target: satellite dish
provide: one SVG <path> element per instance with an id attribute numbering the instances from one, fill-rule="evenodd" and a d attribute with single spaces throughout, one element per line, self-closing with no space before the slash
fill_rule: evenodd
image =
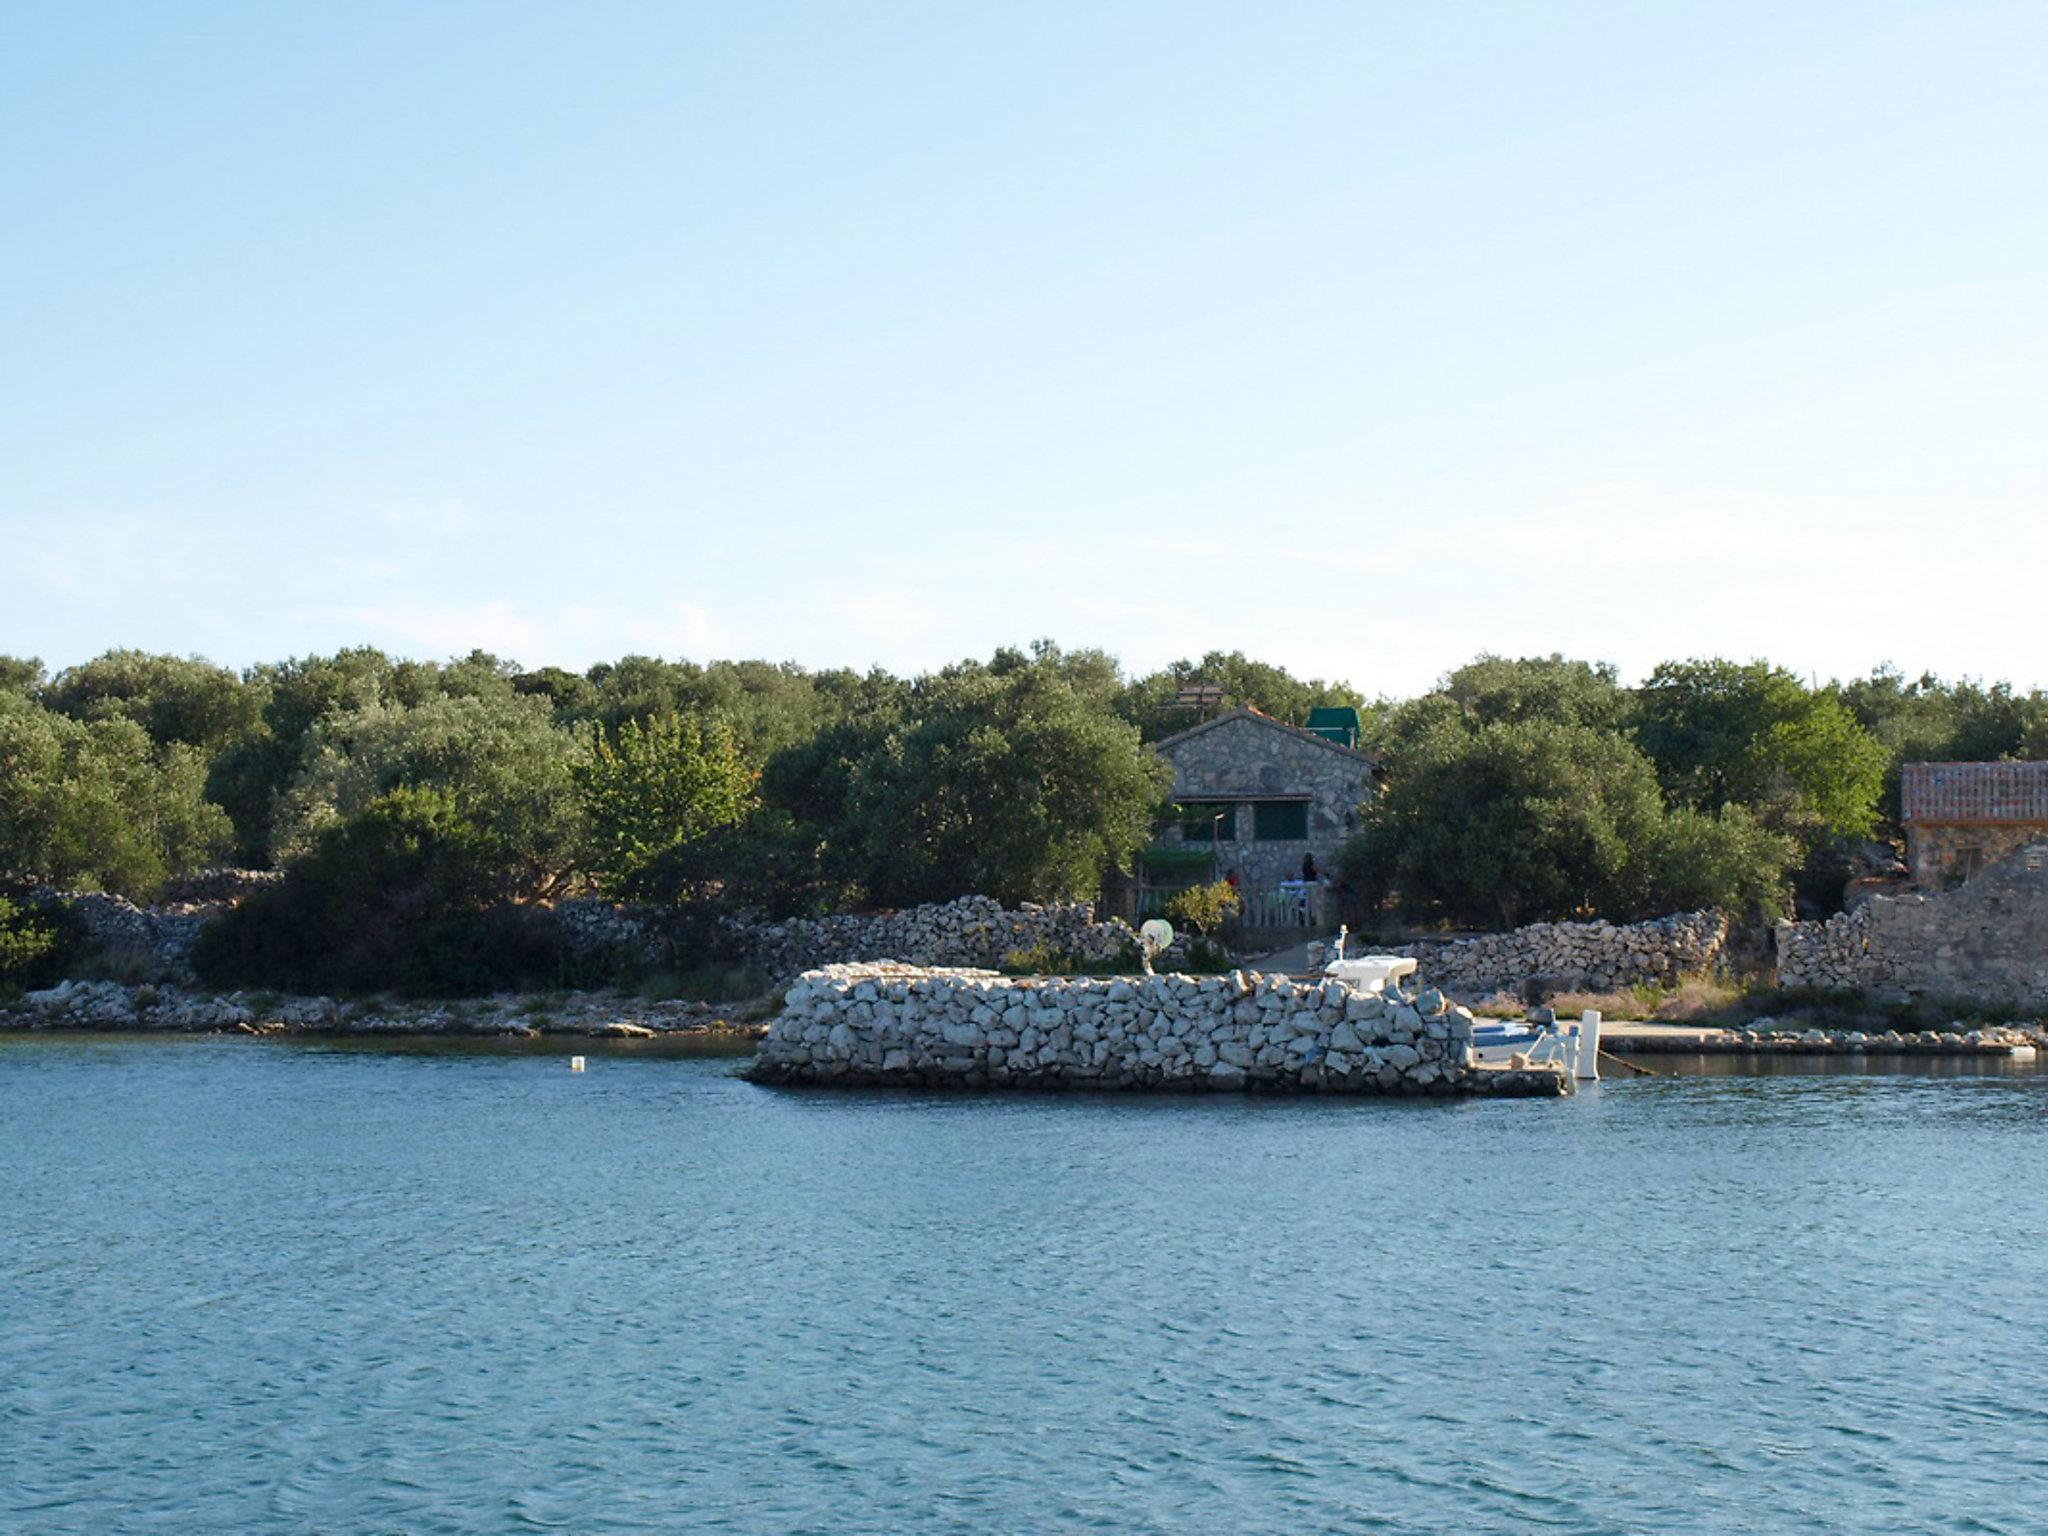
<path id="1" fill-rule="evenodd" d="M 1173 927 L 1167 920 L 1154 918 L 1143 923 L 1139 931 L 1142 939 L 1152 953 L 1161 953 L 1171 946 L 1175 938 Z"/>

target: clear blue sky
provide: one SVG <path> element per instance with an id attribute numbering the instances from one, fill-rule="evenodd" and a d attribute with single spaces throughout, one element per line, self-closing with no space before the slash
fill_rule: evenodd
<path id="1" fill-rule="evenodd" d="M 1669 655 L 1761 655 L 1821 676 L 1898 665 L 2048 685 L 2048 90 L 2048 4 L 820 4 L 10 4 L 0 15 L 0 649 L 65 665 L 119 644 L 247 662 L 363 641 L 426 657 L 472 647 L 576 667 L 630 650 L 916 669 L 1042 635 L 1109 648 L 1137 669 L 1220 646 L 1404 694 L 1482 649 L 1608 658 L 1632 677 Z"/>

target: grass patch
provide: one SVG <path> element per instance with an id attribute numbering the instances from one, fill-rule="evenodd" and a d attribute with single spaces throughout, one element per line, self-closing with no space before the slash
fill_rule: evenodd
<path id="1" fill-rule="evenodd" d="M 746 964 L 709 964 L 685 969 L 657 971 L 641 979 L 631 990 L 634 997 L 651 1002 L 690 1001 L 716 1004 L 758 998 L 768 989 L 770 977 L 758 967 Z"/>

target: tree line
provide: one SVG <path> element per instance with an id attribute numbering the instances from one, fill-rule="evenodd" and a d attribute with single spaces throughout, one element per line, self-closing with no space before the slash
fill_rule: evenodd
<path id="1" fill-rule="evenodd" d="M 776 916 L 863 905 L 899 906 L 979 891 L 1010 902 L 1088 896 L 1155 838 L 1169 775 L 1149 744 L 1194 719 L 1175 697 L 1193 684 L 1297 723 L 1319 704 L 1360 707 L 1382 782 L 1342 863 L 1355 892 L 1421 920 L 1500 924 L 1592 912 L 1622 916 L 1708 903 L 1775 912 L 1789 884 L 1824 905 L 1853 841 L 1884 834 L 1895 820 L 1898 764 L 1918 758 L 2048 756 L 2048 700 L 2007 687 L 1880 672 L 1816 688 L 1765 662 L 1672 661 L 1629 689 L 1609 666 L 1560 658 L 1479 658 L 1415 700 L 1369 702 L 1348 685 L 1303 678 L 1232 652 L 1129 677 L 1108 654 L 1041 643 L 911 678 L 745 661 L 695 663 L 634 656 L 580 671 L 529 669 L 481 652 L 444 663 L 399 660 L 365 647 L 233 671 L 196 659 L 118 650 L 50 676 L 34 661 L 0 657 L 0 878 L 144 897 L 177 875 L 224 862 L 288 871 L 283 886 L 244 907 L 213 947 L 221 974 L 275 980 L 319 970 L 337 984 L 412 967 L 424 974 L 539 962 L 533 904 L 584 892 L 695 911 L 740 909 Z"/>

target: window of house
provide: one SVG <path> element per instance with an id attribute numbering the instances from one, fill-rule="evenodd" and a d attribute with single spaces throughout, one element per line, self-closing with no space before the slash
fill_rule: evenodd
<path id="1" fill-rule="evenodd" d="M 1183 842 L 1226 842 L 1236 840 L 1236 805 L 1232 802 L 1182 802 L 1180 809 Z"/>
<path id="2" fill-rule="evenodd" d="M 1306 801 L 1259 802 L 1254 808 L 1254 834 L 1257 841 L 1300 841 L 1308 838 L 1308 805 Z"/>

